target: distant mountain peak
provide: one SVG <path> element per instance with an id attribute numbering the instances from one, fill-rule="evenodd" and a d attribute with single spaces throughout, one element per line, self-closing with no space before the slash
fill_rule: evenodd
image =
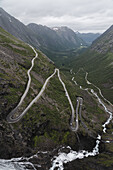
<path id="1" fill-rule="evenodd" d="M 102 34 L 96 33 L 81 33 L 77 31 L 78 32 L 75 32 L 77 36 L 78 36 L 84 40 L 88 45 L 91 45 L 93 41 L 94 41 Z"/>
<path id="2" fill-rule="evenodd" d="M 66 26 L 56 27 L 55 27 L 52 29 L 46 26 L 35 24 L 37 23 L 31 23 L 26 26 L 27 25 L 25 25 L 17 19 L 13 17 L 2 9 L 1 7 L 0 14 L 1 14 L 0 19 L 0 26 L 11 34 L 27 43 L 28 43 L 32 45 L 37 48 L 39 48 L 45 52 L 47 55 L 46 51 L 61 51 L 70 50 L 78 48 L 83 44 L 83 46 L 87 44 L 80 38 L 76 35 L 74 31 Z"/>
<path id="3" fill-rule="evenodd" d="M 63 26 L 59 27 L 52 27 L 53 30 L 56 31 L 60 30 L 65 31 L 70 30 L 74 31 L 73 30 L 66 26 Z"/>
<path id="4" fill-rule="evenodd" d="M 79 31 L 73 31 L 77 34 L 80 34 Z"/>

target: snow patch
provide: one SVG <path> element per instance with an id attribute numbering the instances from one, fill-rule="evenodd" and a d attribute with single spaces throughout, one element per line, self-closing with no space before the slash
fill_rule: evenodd
<path id="1" fill-rule="evenodd" d="M 12 22 L 11 18 L 9 16 L 9 22 Z"/>
<path id="2" fill-rule="evenodd" d="M 59 29 L 56 27 L 53 28 L 54 31 L 58 31 Z"/>

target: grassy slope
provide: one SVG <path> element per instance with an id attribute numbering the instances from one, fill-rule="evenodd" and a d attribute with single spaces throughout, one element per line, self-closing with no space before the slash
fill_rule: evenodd
<path id="1" fill-rule="evenodd" d="M 0 72 L 0 76 L 1 80 L 0 85 L 1 94 L 0 102 L 3 104 L 0 106 L 0 110 L 1 124 L 4 120 L 4 128 L 9 127 L 2 133 L 6 133 L 12 134 L 11 126 L 14 132 L 15 130 L 17 134 L 21 134 L 25 145 L 32 147 L 44 149 L 48 149 L 52 148 L 56 145 L 61 144 L 69 144 L 71 140 L 72 145 L 75 143 L 76 139 L 74 134 L 70 131 L 69 126 L 69 121 L 71 114 L 71 110 L 66 97 L 62 86 L 56 76 L 50 81 L 46 90 L 46 91 L 37 103 L 33 105 L 33 106 L 22 120 L 16 124 L 10 125 L 6 123 L 6 117 L 11 110 L 16 106 L 21 96 L 25 89 L 27 80 L 27 71 L 29 67 L 30 69 L 31 63 L 31 59 L 33 58 L 34 54 L 32 50 L 29 46 L 18 40 L 0 28 L 0 62 L 1 67 Z M 32 81 L 31 86 L 29 92 L 20 109 L 20 111 L 24 109 L 28 104 L 39 92 L 43 84 L 47 77 L 51 75 L 54 71 L 55 66 L 53 64 L 45 55 L 38 51 L 39 57 L 35 60 L 35 65 L 32 72 L 31 71 Z M 70 94 L 74 100 L 76 106 L 76 102 L 75 95 L 76 97 L 76 92 L 72 83 L 67 80 L 65 76 L 62 73 L 61 76 L 69 90 Z M 9 152 L 9 142 L 3 143 L 5 139 L 3 137 L 1 144 L 4 148 L 7 144 L 7 149 Z M 15 143 L 15 141 L 18 143 L 17 140 L 16 138 L 10 140 Z M 20 151 L 21 149 L 19 143 L 18 145 Z M 14 151 L 16 146 L 14 143 Z M 73 92 L 70 91 L 73 87 Z M 18 148 L 16 152 L 14 153 L 18 152 Z"/>
<path id="2" fill-rule="evenodd" d="M 108 52 L 104 54 L 100 54 L 92 50 L 87 51 L 82 55 L 77 57 L 70 63 L 69 64 L 71 69 L 72 67 L 75 72 L 76 72 L 81 68 L 82 68 L 89 73 L 88 77 L 89 81 L 93 82 L 96 85 L 101 88 L 102 91 L 105 97 L 112 102 L 113 101 L 113 97 L 112 93 L 113 89 L 112 90 L 113 80 L 113 62 L 113 53 L 109 52 Z M 77 77 L 78 81 L 80 81 L 80 77 L 83 78 L 85 76 L 84 71 L 78 79 Z M 83 85 L 85 83 L 84 81 Z"/>
<path id="3" fill-rule="evenodd" d="M 113 103 L 113 55 L 111 48 L 110 50 L 106 49 L 107 48 L 109 48 L 109 45 L 105 45 L 105 46 L 106 52 L 102 52 L 97 51 L 97 53 L 93 48 L 88 49 L 86 52 L 81 55 L 75 57 L 75 59 L 66 65 L 71 69 L 73 69 L 74 72 L 78 74 L 74 75 L 76 81 L 85 88 L 89 86 L 86 83 L 84 79 L 86 70 L 89 74 L 88 75 L 88 80 L 92 82 L 100 88 L 105 98 L 109 100 Z M 88 158 L 84 160 L 78 161 L 79 164 L 80 162 L 81 169 L 83 168 L 84 170 L 84 166 L 81 165 L 86 165 L 86 169 L 90 169 L 93 163 L 94 166 L 96 161 L 97 167 L 93 166 L 95 167 L 94 169 L 100 167 L 98 166 L 103 166 L 100 168 L 108 168 L 112 169 L 113 163 L 112 165 L 113 156 L 112 158 L 113 149 L 112 151 L 113 143 L 109 143 L 111 144 L 102 144 L 100 148 L 101 153 L 100 155 L 93 158 Z M 99 129 L 99 127 L 94 124 L 94 120 L 98 121 L 98 119 L 100 123 L 102 121 L 104 122 L 105 120 L 102 114 L 103 113 L 99 111 L 99 107 L 95 108 L 88 98 L 87 99 L 86 95 L 85 96 L 84 104 L 86 101 L 85 105 L 89 112 L 88 113 L 89 118 L 88 117 L 84 117 L 85 123 L 88 122 L 88 127 L 89 126 L 90 126 L 91 121 L 87 122 L 89 121 L 87 120 L 93 120 L 92 129 L 96 128 L 97 129 L 101 132 Z M 113 129 L 112 122 L 111 122 L 108 127 L 107 134 L 103 134 L 102 137 L 103 140 L 112 140 L 112 133 Z M 88 87 L 92 88 L 98 93 L 98 91 L 91 85 Z M 104 51 L 104 45 L 102 45 L 102 50 Z M 92 111 L 94 112 L 93 116 L 91 115 Z M 90 162 L 88 166 L 87 161 Z M 88 108 L 91 106 L 92 104 L 92 108 Z M 77 164 L 77 160 L 76 162 L 75 160 L 75 164 Z M 78 72 L 79 68 L 81 70 Z M 95 118 L 96 115 L 97 120 Z M 103 147 L 104 145 L 104 149 L 103 151 Z M 74 166 L 73 163 L 72 166 Z M 99 44 L 100 46 L 100 41 Z M 97 110 L 96 112 L 94 111 Z"/>
<path id="4" fill-rule="evenodd" d="M 61 50 L 57 51 L 53 51 L 46 48 L 41 47 L 41 49 L 51 60 L 55 62 L 55 65 L 59 67 L 63 67 L 67 66 L 70 62 L 71 61 L 73 61 L 73 59 L 76 55 L 77 56 L 82 53 L 86 50 L 87 46 L 80 46 L 82 47 L 77 47 L 71 50 L 68 50 L 68 49 L 64 51 L 59 51 Z"/>
<path id="5" fill-rule="evenodd" d="M 81 67 L 85 69 L 85 70 L 89 72 L 89 80 L 90 80 L 95 84 L 100 87 L 105 97 L 112 102 L 113 102 L 113 94 L 112 96 L 113 90 L 113 52 L 112 48 L 113 46 L 113 27 L 112 25 L 109 29 L 96 40 L 93 43 L 89 49 L 82 55 L 81 55 L 77 58 L 70 64 L 74 69 L 76 71 Z"/>
<path id="6" fill-rule="evenodd" d="M 19 100 L 25 89 L 27 80 L 27 71 L 31 64 L 31 59 L 33 58 L 34 54 L 32 50 L 29 46 L 18 40 L 0 28 L 0 66 L 0 79 L 1 77 L 0 86 L 0 103 L 2 103 L 0 107 L 0 116 L 1 120 L 0 122 L 1 132 L 3 135 L 0 142 L 1 148 L 0 152 L 3 157 L 21 156 L 23 154 L 30 154 L 32 149 L 37 152 L 38 149 L 47 150 L 52 149 L 58 145 L 65 144 L 79 149 L 77 139 L 75 134 L 70 131 L 69 125 L 69 121 L 71 113 L 70 107 L 64 93 L 64 91 L 56 75 L 51 81 L 50 81 L 46 90 L 42 97 L 40 99 L 28 112 L 24 118 L 19 122 L 15 124 L 9 125 L 6 121 L 6 117 L 11 110 L 16 106 Z M 98 132 L 102 130 L 101 125 L 105 121 L 107 116 L 98 106 L 95 100 L 86 93 L 87 92 L 82 91 L 70 81 L 70 76 L 65 76 L 61 72 L 61 77 L 65 83 L 74 104 L 74 108 L 76 105 L 76 96 L 80 95 L 84 97 L 83 114 L 83 120 L 90 130 L 92 135 L 96 136 Z M 47 77 L 53 73 L 55 67 L 48 59 L 45 55 L 38 51 L 39 55 L 38 59 L 36 59 L 34 68 L 31 74 L 32 76 L 32 81 L 30 90 L 21 108 L 22 111 L 28 104 L 37 94 L 40 90 L 43 84 Z M 87 139 L 87 133 L 80 123 L 80 129 L 78 133 L 80 137 L 86 136 L 86 138 L 81 141 L 83 145 L 82 147 L 86 148 L 91 149 L 94 144 L 92 140 Z M 66 73 L 69 74 L 69 72 Z"/>

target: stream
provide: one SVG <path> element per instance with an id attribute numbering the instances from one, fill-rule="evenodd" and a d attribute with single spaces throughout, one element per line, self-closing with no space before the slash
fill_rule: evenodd
<path id="1" fill-rule="evenodd" d="M 50 168 L 50 170 L 54 170 L 56 167 L 58 170 L 62 170 L 64 169 L 63 164 L 65 164 L 74 160 L 78 159 L 82 159 L 90 156 L 94 156 L 98 154 L 99 154 L 99 145 L 101 141 L 101 136 L 102 135 L 98 134 L 96 140 L 96 144 L 94 148 L 90 152 L 86 150 L 82 150 L 78 151 L 79 152 L 72 150 L 68 145 L 67 147 L 69 151 L 68 153 L 62 152 L 60 149 L 57 155 L 59 156 L 53 156 L 52 160 L 51 158 L 51 162 L 52 166 Z M 0 170 L 22 170 L 26 169 L 27 170 L 31 169 L 35 170 L 38 168 L 35 168 L 34 164 L 30 162 L 31 157 L 27 158 L 20 157 L 22 158 L 13 158 L 9 160 L 0 159 Z M 103 125 L 102 124 L 103 129 L 103 133 L 106 133 L 106 125 L 108 125 L 112 119 L 112 112 L 107 109 L 109 108 L 107 108 L 102 100 L 92 88 L 85 88 L 85 89 L 78 85 L 78 83 L 74 80 L 74 76 L 72 79 L 72 80 L 75 84 L 75 85 L 79 86 L 80 89 L 85 90 L 90 93 L 97 98 L 98 102 L 99 103 L 101 104 L 105 111 L 106 112 L 109 114 L 109 117 Z M 71 100 L 69 96 L 66 88 L 65 85 L 61 79 L 60 74 L 58 69 L 55 69 L 54 73 L 48 78 L 46 83 L 45 84 L 44 90 L 42 89 L 44 92 L 46 85 L 46 84 L 50 78 L 52 78 L 57 71 L 59 80 L 60 81 L 65 91 L 66 96 L 68 99 L 70 106 L 71 106 L 72 114 L 74 114 L 74 109 Z M 85 78 L 87 84 L 91 84 L 97 88 L 100 94 L 104 101 L 107 101 L 112 107 L 113 105 L 106 99 L 105 99 L 101 92 L 101 90 L 96 86 L 90 82 L 89 82 L 87 78 L 88 74 L 87 72 Z M 38 154 L 34 155 L 33 154 L 32 158 L 34 157 L 38 157 Z M 41 165 L 37 165 L 37 167 L 41 168 Z M 72 72 L 72 70 L 71 69 L 71 74 L 76 74 Z M 26 92 L 25 96 L 27 94 L 27 90 Z M 109 141 L 105 141 L 108 142 L 109 144 Z M 22 98 L 21 100 L 23 100 Z M 37 58 L 37 55 L 36 56 Z M 30 82 L 29 83 L 30 85 Z"/>
<path id="2" fill-rule="evenodd" d="M 63 152 L 59 152 L 58 155 L 59 156 L 55 156 L 52 161 L 53 162 L 52 164 L 52 168 L 51 166 L 50 170 L 55 170 L 53 169 L 58 168 L 58 170 L 62 170 L 64 169 L 63 164 L 66 163 L 70 162 L 77 159 L 82 159 L 86 157 L 93 156 L 97 156 L 95 155 L 99 154 L 99 145 L 101 141 L 101 135 L 99 134 L 97 135 L 96 144 L 94 148 L 93 148 L 91 152 L 85 151 L 87 150 L 81 150 L 77 152 L 70 149 L 70 152 L 67 154 Z M 98 101 L 103 107 L 106 113 L 107 112 L 109 115 L 109 117 L 106 122 L 102 125 L 103 129 L 103 133 L 106 133 L 106 125 L 108 125 L 112 119 L 113 118 L 112 116 L 112 112 L 108 110 L 108 109 L 105 105 L 103 101 L 102 101 L 94 90 L 89 88 L 82 88 L 82 86 L 79 86 L 80 89 L 85 90 L 88 92 L 88 90 L 96 97 Z M 96 86 L 90 82 L 88 81 L 87 77 L 88 73 L 86 71 L 85 81 L 86 79 L 87 84 L 91 84 L 96 87 L 99 91 L 100 94 L 102 98 L 106 101 L 112 106 L 113 106 L 107 99 L 106 100 L 102 94 L 101 90 Z M 75 80 L 74 82 L 74 77 L 72 77 L 72 81 L 76 84 L 74 85 L 78 85 L 78 84 Z M 71 69 L 70 72 L 72 74 L 76 74 L 72 72 L 73 71 Z M 106 143 L 110 143 L 110 141 L 106 141 Z"/>

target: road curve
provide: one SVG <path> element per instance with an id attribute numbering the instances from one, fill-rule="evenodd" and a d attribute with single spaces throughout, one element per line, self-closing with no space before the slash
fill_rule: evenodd
<path id="1" fill-rule="evenodd" d="M 17 107 L 12 111 L 11 111 L 7 117 L 8 124 L 9 123 L 15 123 L 19 121 L 26 113 L 31 107 L 34 103 L 36 103 L 39 98 L 40 98 L 44 91 L 46 87 L 49 80 L 55 75 L 56 71 L 56 68 L 54 72 L 50 77 L 47 78 L 40 92 L 39 93 L 31 102 L 21 114 L 21 115 L 16 118 L 12 118 L 15 113 L 20 105 L 18 106 L 17 104 Z"/>
<path id="2" fill-rule="evenodd" d="M 66 96 L 69 102 L 71 108 L 72 114 L 72 116 L 71 121 L 74 121 L 74 119 L 75 113 L 74 115 L 75 111 L 73 105 L 68 92 L 64 83 L 61 79 L 59 69 L 57 69 L 58 73 L 58 76 L 59 80 L 61 83 L 64 89 L 65 93 Z M 71 126 L 71 122 L 70 123 Z"/>
<path id="3" fill-rule="evenodd" d="M 38 56 L 37 52 L 35 50 L 32 46 L 30 46 L 33 50 L 35 52 L 35 56 L 32 60 L 32 65 L 28 71 L 27 73 L 28 75 L 28 81 L 27 86 L 24 93 L 21 98 L 20 101 L 16 107 L 8 114 L 7 119 L 8 123 L 15 123 L 22 119 L 22 118 L 31 107 L 33 104 L 37 102 L 37 101 L 41 96 L 45 90 L 46 87 L 50 79 L 57 73 L 59 80 L 61 83 L 64 89 L 65 93 L 66 96 L 69 102 L 71 109 L 72 115 L 72 120 L 71 118 L 72 123 L 74 121 L 75 111 L 71 100 L 68 92 L 65 85 L 60 76 L 60 72 L 59 69 L 55 68 L 54 72 L 53 73 L 53 74 L 48 77 L 43 85 L 43 86 L 39 93 L 31 102 L 19 116 L 15 118 L 13 118 L 13 116 L 16 112 L 18 108 L 19 108 L 27 94 L 28 93 L 31 81 L 31 78 L 30 73 L 34 65 L 34 61 Z M 77 115 L 76 122 L 78 122 L 78 117 Z M 77 114 L 79 113 L 76 110 Z M 79 126 L 77 125 L 76 125 L 77 127 Z"/>
<path id="4" fill-rule="evenodd" d="M 72 118 L 70 123 L 71 127 L 71 129 L 73 132 L 77 132 L 79 127 L 78 115 L 81 115 L 82 107 L 83 99 L 81 97 L 77 97 L 77 102 L 76 111 L 75 115 L 76 113 L 75 126 L 73 125 L 74 123 L 75 114 L 74 117 L 72 114 Z"/>
<path id="5" fill-rule="evenodd" d="M 90 88 L 85 88 L 85 89 L 81 87 L 83 86 L 80 86 L 77 84 L 80 88 L 80 89 L 85 90 L 91 95 L 95 96 L 98 101 L 98 103 L 102 105 L 105 111 L 105 112 L 109 114 L 109 117 L 106 122 L 102 125 L 103 129 L 103 132 L 106 133 L 106 128 L 107 130 L 106 125 L 108 125 L 109 124 L 113 117 L 113 113 L 112 112 L 113 108 L 113 104 L 104 97 L 99 87 L 98 87 L 89 81 L 88 82 L 87 76 L 88 78 L 88 74 L 86 71 L 85 79 L 87 84 L 89 85 L 93 85 L 94 87 L 98 89 L 100 95 L 103 99 L 105 101 L 108 103 L 110 103 L 108 104 L 112 107 L 110 108 L 109 109 L 103 101 L 102 101 L 94 90 Z M 72 79 L 73 83 L 74 81 L 74 76 Z M 85 72 L 83 68 L 81 69 Z"/>
<path id="6" fill-rule="evenodd" d="M 25 98 L 29 90 L 31 82 L 31 78 L 30 73 L 32 69 L 34 66 L 34 62 L 35 60 L 38 56 L 38 54 L 32 46 L 28 44 L 32 49 L 34 51 L 35 55 L 36 56 L 32 59 L 31 63 L 32 63 L 30 68 L 27 72 L 28 78 L 28 80 L 26 88 L 18 104 L 8 115 L 6 119 L 7 119 L 8 123 L 14 123 L 17 122 L 18 120 L 19 119 L 20 120 L 21 119 L 21 115 L 20 115 L 17 120 L 17 118 L 16 117 L 15 122 L 14 122 L 14 118 L 13 120 L 12 117 L 17 110 L 20 106 Z"/>

